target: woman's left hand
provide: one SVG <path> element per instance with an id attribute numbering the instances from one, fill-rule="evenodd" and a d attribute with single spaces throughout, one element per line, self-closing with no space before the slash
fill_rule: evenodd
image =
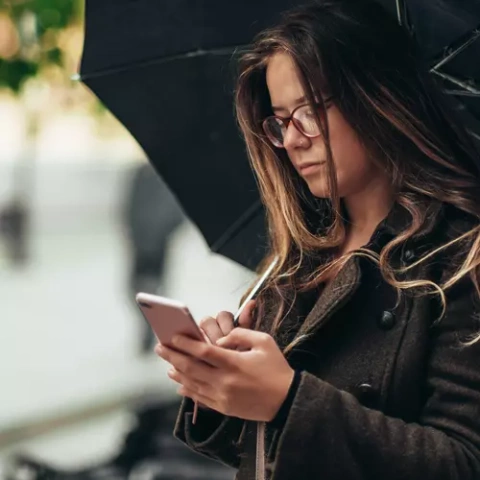
<path id="1" fill-rule="evenodd" d="M 216 345 L 201 342 L 182 335 L 175 337 L 172 343 L 174 349 L 158 344 L 155 352 L 174 367 L 169 372 L 170 378 L 182 385 L 178 393 L 226 415 L 254 421 L 269 421 L 273 419 L 285 399 L 294 376 L 294 371 L 290 366 L 273 338 L 268 334 L 237 327 L 226 336 L 217 341 Z M 242 351 L 232 350 L 239 347 Z"/>

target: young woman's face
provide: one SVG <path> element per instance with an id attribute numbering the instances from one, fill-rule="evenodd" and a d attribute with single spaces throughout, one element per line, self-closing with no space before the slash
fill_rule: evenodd
<path id="1" fill-rule="evenodd" d="M 327 111 L 331 149 L 337 176 L 339 197 L 343 198 L 358 193 L 369 185 L 379 173 L 374 165 L 370 160 L 356 133 L 346 121 L 333 102 Z M 325 143 L 321 135 L 312 139 L 298 131 L 291 121 L 284 136 L 284 146 L 294 167 L 306 182 L 312 194 L 320 198 L 327 198 L 329 194 L 326 159 L 327 155 Z M 289 55 L 285 53 L 277 53 L 269 59 L 266 73 L 266 77 L 273 113 L 281 117 L 289 117 L 296 107 L 307 103 L 302 85 L 299 78 L 295 64 Z M 328 98 L 328 92 L 324 92 L 324 99 Z M 306 169 L 309 164 L 314 165 Z"/>

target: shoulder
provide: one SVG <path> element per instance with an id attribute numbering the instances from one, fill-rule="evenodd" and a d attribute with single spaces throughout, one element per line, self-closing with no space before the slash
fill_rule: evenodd
<path id="1" fill-rule="evenodd" d="M 459 238 L 472 231 L 480 226 L 480 219 L 472 214 L 463 211 L 451 205 L 443 205 L 438 223 L 438 225 L 445 235 L 445 240 L 449 240 L 452 241 Z"/>
<path id="2" fill-rule="evenodd" d="M 421 260 L 414 274 L 418 279 L 432 281 L 439 286 L 447 284 L 454 278 L 458 277 L 453 286 L 447 288 L 445 293 L 455 297 L 459 292 L 471 291 L 474 286 L 470 274 L 457 275 L 467 261 L 474 261 L 479 254 L 479 234 L 480 220 L 473 215 L 467 213 L 449 204 L 436 203 L 427 211 L 431 213 L 427 219 L 427 224 L 423 234 L 414 237 L 412 247 L 417 253 L 415 260 Z"/>
<path id="3" fill-rule="evenodd" d="M 449 283 L 458 276 L 457 280 L 452 285 L 445 289 L 447 303 L 459 305 L 463 308 L 469 308 L 478 311 L 479 298 L 476 287 L 470 273 L 459 274 L 465 266 L 477 264 L 480 260 L 480 220 L 473 215 L 464 212 L 455 207 L 448 205 L 443 208 L 442 217 L 438 225 L 438 240 L 434 243 L 436 248 L 443 246 L 447 247 L 437 255 L 434 261 L 441 266 L 441 284 Z"/>
<path id="4" fill-rule="evenodd" d="M 467 256 L 472 252 L 480 233 L 480 219 L 451 205 L 443 204 L 441 206 L 429 220 L 430 224 L 427 228 L 428 233 L 416 238 L 416 242 L 422 252 L 426 254 L 433 254 L 432 261 L 443 263 L 447 266 L 456 268 L 467 259 Z"/>

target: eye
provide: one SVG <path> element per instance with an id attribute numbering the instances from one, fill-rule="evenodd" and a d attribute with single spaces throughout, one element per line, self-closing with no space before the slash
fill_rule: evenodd
<path id="1" fill-rule="evenodd" d="M 328 108 L 333 104 L 334 98 L 333 96 L 330 96 L 326 98 L 325 97 L 324 101 L 326 108 Z"/>
<path id="2" fill-rule="evenodd" d="M 303 106 L 305 107 L 299 109 L 296 113 L 295 117 L 301 121 L 309 121 L 315 122 L 316 118 L 316 114 L 315 109 L 310 106 Z"/>

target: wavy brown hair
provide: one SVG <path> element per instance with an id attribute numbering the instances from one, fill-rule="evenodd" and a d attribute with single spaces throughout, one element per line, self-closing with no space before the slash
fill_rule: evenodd
<path id="1" fill-rule="evenodd" d="M 288 292 L 309 290 L 322 284 L 330 274 L 340 268 L 354 255 L 365 256 L 378 263 L 383 278 L 400 292 L 411 290 L 439 294 L 444 314 L 446 306 L 446 291 L 469 275 L 479 295 L 480 235 L 480 195 L 479 154 L 461 121 L 456 121 L 453 109 L 430 75 L 413 41 L 389 13 L 376 3 L 363 0 L 323 0 L 285 13 L 279 24 L 261 33 L 241 59 L 236 94 L 236 112 L 266 210 L 269 228 L 270 252 L 258 269 L 261 274 L 276 256 L 279 260 L 269 281 L 258 298 L 258 312 L 265 312 L 265 299 L 268 292 L 275 296 L 276 311 L 269 332 L 276 336 L 289 306 Z M 334 255 L 346 235 L 342 201 L 338 195 L 328 127 L 320 118 L 328 118 L 322 99 L 325 90 L 334 97 L 336 106 L 357 134 L 370 155 L 388 175 L 395 195 L 395 202 L 410 216 L 406 228 L 385 246 L 379 254 L 365 248 L 342 256 Z M 319 123 L 326 144 L 330 194 L 328 199 L 315 198 L 292 166 L 284 150 L 273 148 L 261 128 L 262 119 L 272 114 L 266 79 L 267 62 L 276 52 L 286 52 L 294 60 L 307 98 L 312 106 L 320 99 Z M 393 253 L 427 228 L 433 204 L 449 205 L 473 220 L 471 228 L 425 255 L 413 264 L 403 269 L 392 264 Z M 405 272 L 432 259 L 453 246 L 460 262 L 441 283 L 430 279 L 405 279 Z M 299 335 L 284 351 L 291 349 L 302 335 L 309 334 L 300 328 Z"/>

